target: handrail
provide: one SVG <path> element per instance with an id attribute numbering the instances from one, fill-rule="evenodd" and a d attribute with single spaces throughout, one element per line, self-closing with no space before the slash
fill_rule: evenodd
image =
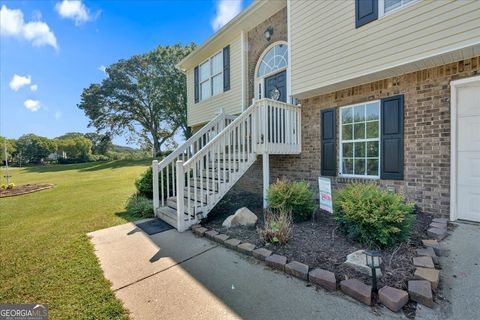
<path id="1" fill-rule="evenodd" d="M 222 112 L 204 126 L 198 131 L 194 134 L 173 152 L 166 157 L 158 164 L 159 168 L 157 169 L 161 170 L 174 160 L 180 155 L 186 151 L 192 144 L 194 142 L 209 131 L 219 122 L 224 118 L 225 118 L 225 114 Z"/>

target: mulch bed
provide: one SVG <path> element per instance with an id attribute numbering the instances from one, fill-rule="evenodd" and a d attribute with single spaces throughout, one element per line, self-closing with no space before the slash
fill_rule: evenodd
<path id="1" fill-rule="evenodd" d="M 27 194 L 43 190 L 49 189 L 53 187 L 53 184 L 25 184 L 27 185 L 22 185 L 16 186 L 12 189 L 0 190 L 0 198 L 3 197 L 17 196 L 20 195 Z"/>
<path id="2" fill-rule="evenodd" d="M 350 278 L 356 278 L 367 284 L 371 284 L 371 277 L 342 264 L 346 261 L 347 254 L 366 248 L 362 245 L 347 238 L 338 228 L 331 214 L 324 212 L 316 212 L 313 221 L 294 223 L 292 228 L 291 237 L 288 243 L 284 246 L 265 243 L 259 236 L 255 228 L 228 228 L 222 227 L 223 220 L 241 207 L 247 207 L 258 216 L 257 227 L 262 228 L 264 224 L 262 200 L 258 195 L 246 193 L 239 194 L 229 193 L 210 213 L 204 226 L 226 234 L 234 238 L 254 244 L 258 247 L 264 247 L 278 254 L 286 256 L 289 261 L 294 260 L 307 264 L 312 268 L 321 268 L 334 272 L 338 282 Z M 413 279 L 415 269 L 412 260 L 416 255 L 415 249 L 423 247 L 421 241 L 427 238 L 426 231 L 432 218 L 429 214 L 417 213 L 410 239 L 397 247 L 387 249 L 382 251 L 383 266 L 382 270 L 383 276 L 378 282 L 379 289 L 385 285 L 408 291 L 407 284 L 409 279 Z M 407 316 L 414 316 L 415 310 L 415 304 L 410 302 L 403 309 Z"/>

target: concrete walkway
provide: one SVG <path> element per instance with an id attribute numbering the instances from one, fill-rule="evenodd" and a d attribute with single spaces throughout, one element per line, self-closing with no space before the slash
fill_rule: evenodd
<path id="1" fill-rule="evenodd" d="M 443 289 L 443 294 L 447 302 L 435 306 L 433 310 L 420 305 L 418 306 L 416 319 L 425 320 L 437 320 L 450 319 L 455 320 L 480 319 L 480 224 L 456 223 L 456 228 L 446 239 L 441 242 L 441 246 L 449 252 L 448 256 L 440 257 L 440 264 L 442 268 L 440 285 Z"/>
<path id="2" fill-rule="evenodd" d="M 271 270 L 255 260 L 218 245 L 204 238 L 196 238 L 189 232 L 181 233 L 171 230 L 151 236 L 146 235 L 132 223 L 93 232 L 89 234 L 106 277 L 111 281 L 114 292 L 130 311 L 133 318 L 138 319 L 381 319 L 404 319 L 403 314 L 394 314 L 385 308 L 373 309 L 360 304 L 338 293 L 329 293 L 321 289 L 310 287 L 304 282 Z"/>

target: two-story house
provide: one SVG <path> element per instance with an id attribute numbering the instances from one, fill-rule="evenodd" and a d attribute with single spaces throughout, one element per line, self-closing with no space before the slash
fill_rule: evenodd
<path id="1" fill-rule="evenodd" d="M 316 190 L 318 176 L 330 176 L 334 189 L 353 181 L 370 181 L 404 194 L 408 199 L 416 202 L 420 210 L 442 217 L 480 221 L 480 1 L 390 0 L 351 0 L 343 1 L 274 0 L 254 2 L 182 61 L 179 66 L 188 76 L 188 123 L 197 133 L 161 163 L 154 161 L 154 174 L 161 178 L 161 186 L 156 185 L 155 206 L 157 215 L 182 230 L 204 217 L 231 187 L 242 188 L 261 194 L 278 177 L 307 180 Z"/>

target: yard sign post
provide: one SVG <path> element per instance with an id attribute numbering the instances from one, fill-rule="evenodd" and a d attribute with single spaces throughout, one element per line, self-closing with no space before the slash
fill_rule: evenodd
<path id="1" fill-rule="evenodd" d="M 328 178 L 323 177 L 319 177 L 318 179 L 319 187 L 319 194 L 320 208 L 331 213 L 333 213 L 332 199 L 331 188 L 331 180 Z"/>

